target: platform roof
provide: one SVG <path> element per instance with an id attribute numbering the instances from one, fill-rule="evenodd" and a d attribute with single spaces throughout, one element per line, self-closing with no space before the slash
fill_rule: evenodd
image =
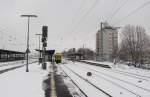
<path id="1" fill-rule="evenodd" d="M 83 54 L 81 53 L 69 53 L 68 56 L 83 56 Z"/>
<path id="2" fill-rule="evenodd" d="M 48 54 L 53 55 L 55 52 L 55 50 L 46 50 L 46 54 Z M 42 52 L 44 50 L 40 50 L 36 49 L 36 51 Z"/>
<path id="3" fill-rule="evenodd" d="M 3 54 L 25 54 L 25 52 L 22 52 L 9 50 L 0 49 L 0 53 Z"/>

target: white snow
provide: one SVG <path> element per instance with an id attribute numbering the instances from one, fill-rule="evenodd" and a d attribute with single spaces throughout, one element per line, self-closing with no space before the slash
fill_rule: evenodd
<path id="1" fill-rule="evenodd" d="M 105 61 L 107 62 L 102 62 L 90 60 L 81 60 L 83 61 L 95 63 L 100 64 L 109 65 L 111 67 L 115 64 L 111 62 L 109 62 Z"/>
<path id="2" fill-rule="evenodd" d="M 3 70 L 8 69 L 13 67 L 20 66 L 26 64 L 26 60 L 21 60 L 23 61 L 19 61 L 7 62 L 1 62 L 0 65 L 0 71 Z M 30 58 L 29 63 L 31 62 L 34 62 L 38 60 L 36 59 L 31 59 Z"/>
<path id="3" fill-rule="evenodd" d="M 25 66 L 21 68 L 9 71 L 2 74 L 0 74 L 0 97 L 44 97 L 44 91 L 42 89 L 42 83 L 43 79 L 48 73 L 48 71 L 47 70 L 43 70 L 41 69 L 41 65 L 38 65 L 38 63 L 34 63 L 30 65 L 29 66 L 29 72 L 25 72 Z"/>
<path id="4" fill-rule="evenodd" d="M 143 97 L 150 97 L 150 79 L 146 78 L 144 79 L 140 79 L 140 75 L 138 79 L 138 77 L 129 76 L 124 74 L 116 73 L 118 72 L 112 72 L 118 70 L 116 69 L 122 70 L 117 67 L 111 69 L 107 69 L 102 67 L 94 66 L 83 63 L 75 62 L 69 62 L 66 64 L 62 64 L 62 67 L 65 68 L 65 66 L 69 67 L 72 70 L 78 74 L 94 84 L 98 87 L 99 87 L 108 93 L 115 97 L 134 97 L 139 95 Z M 85 74 L 89 71 L 93 73 L 93 76 L 91 77 L 89 77 Z M 142 76 L 142 73 L 145 74 L 145 71 L 143 70 L 138 69 Z M 130 68 L 126 68 L 126 72 L 130 72 Z M 67 74 L 71 74 L 71 71 L 69 71 L 66 69 L 63 69 L 69 73 Z M 73 78 L 74 78 L 75 75 L 69 75 Z M 148 74 L 150 75 L 150 73 L 149 73 L 146 70 L 147 76 Z M 143 82 L 139 83 L 139 80 Z M 84 87 L 87 87 L 85 84 Z M 76 81 L 75 78 L 74 80 Z M 114 83 L 116 84 L 113 84 Z"/>
<path id="5" fill-rule="evenodd" d="M 119 64 L 118 62 L 115 66 L 114 63 L 110 62 L 101 62 L 90 60 L 82 60 L 88 62 L 96 63 L 100 65 L 100 64 L 109 65 L 112 69 L 121 71 L 129 73 L 132 73 L 137 75 L 146 76 L 150 78 L 150 70 L 148 70 L 132 67 L 134 66 L 128 66 L 124 64 Z"/>
<path id="6" fill-rule="evenodd" d="M 78 62 L 73 62 L 67 61 L 59 65 L 80 88 L 88 97 L 105 97 L 106 95 L 97 89 L 95 88 L 90 84 L 83 80 L 78 76 L 71 71 L 73 71 L 101 89 L 108 93 L 114 97 L 137 97 L 138 95 L 142 97 L 150 97 L 150 72 L 146 70 L 138 69 L 131 67 L 125 66 L 121 64 L 115 65 L 115 66 L 111 63 L 105 62 L 105 64 L 111 65 L 111 69 L 100 67 Z M 44 97 L 44 92 L 43 81 L 46 77 L 50 70 L 49 69 L 45 70 L 41 70 L 41 65 L 38 65 L 38 63 L 34 63 L 30 65 L 29 66 L 29 72 L 25 72 L 26 67 L 25 66 L 21 68 L 9 71 L 2 74 L 0 74 L 0 97 Z M 6 69 L 7 67 L 23 65 L 22 64 L 21 62 L 13 65 L 7 66 L 2 66 L 1 65 L 0 70 Z M 92 76 L 87 76 L 87 72 L 92 72 Z M 119 71 L 124 72 L 124 74 L 119 73 Z M 60 72 L 58 71 L 58 73 L 62 73 Z M 67 69 L 70 68 L 71 70 Z"/>
<path id="7" fill-rule="evenodd" d="M 62 66 L 63 69 L 67 74 L 68 75 L 72 78 L 72 81 L 73 79 L 75 83 L 79 86 L 80 86 L 80 89 L 85 92 L 88 97 L 94 97 L 92 96 L 97 97 L 109 97 L 103 93 L 95 88 L 91 85 L 87 83 L 87 82 L 83 80 L 79 77 L 73 73 L 71 72 L 66 68 Z"/>

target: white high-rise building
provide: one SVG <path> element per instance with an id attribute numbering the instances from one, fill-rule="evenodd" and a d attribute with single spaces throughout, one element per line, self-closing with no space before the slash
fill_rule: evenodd
<path id="1" fill-rule="evenodd" d="M 96 48 L 97 60 L 100 61 L 109 61 L 113 60 L 113 59 L 115 56 L 116 52 L 118 48 L 118 32 L 117 28 L 112 27 L 110 26 L 106 23 L 101 23 L 101 27 L 96 34 Z"/>

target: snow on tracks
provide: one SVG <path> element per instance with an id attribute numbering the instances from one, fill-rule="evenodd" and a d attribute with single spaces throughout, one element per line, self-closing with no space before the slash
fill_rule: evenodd
<path id="1" fill-rule="evenodd" d="M 6 64 L 1 64 L 0 67 L 0 74 L 7 72 L 11 70 L 12 70 L 23 67 L 24 65 L 25 67 L 25 62 L 24 64 L 25 59 L 24 62 L 22 59 L 22 61 L 8 62 L 4 63 Z M 29 60 L 29 64 L 31 64 L 36 62 L 38 61 L 34 59 L 30 59 L 32 60 Z"/>
<path id="2" fill-rule="evenodd" d="M 79 76 L 81 75 L 75 72 L 63 65 L 61 65 L 61 67 L 63 70 L 63 72 L 64 70 L 66 74 L 73 80 L 76 85 L 79 85 L 77 86 L 81 88 L 80 89 L 88 96 L 86 97 L 113 97 L 105 92 L 104 94 L 104 91 L 99 88 L 95 86 L 91 83 L 89 82 L 81 76 Z"/>
<path id="3" fill-rule="evenodd" d="M 147 89 L 148 82 L 144 81 L 142 83 L 138 83 L 138 78 L 134 80 L 133 79 L 135 78 L 128 77 L 124 75 L 119 75 L 115 74 L 112 72 L 107 71 L 107 72 L 102 69 L 104 68 L 98 69 L 101 67 L 98 67 L 82 63 L 69 63 L 67 64 L 63 64 L 66 66 L 75 72 L 89 81 L 96 86 L 101 88 L 101 89 L 105 91 L 114 97 L 135 97 L 140 96 L 145 97 L 149 97 L 150 95 L 149 90 L 149 86 Z M 89 71 L 93 73 L 93 75 L 92 77 L 88 77 L 86 74 L 88 71 L 89 73 Z M 95 71 L 91 70 L 92 69 L 93 69 L 93 67 L 97 70 L 105 74 L 101 74 Z M 114 76 L 116 78 L 117 76 L 117 79 L 113 79 L 115 78 L 110 77 L 110 76 Z M 91 69 L 85 68 L 87 67 L 91 68 Z M 125 79 L 122 79 L 123 77 Z M 64 67 L 63 65 L 61 66 Z M 117 80 L 120 79 L 122 80 Z M 111 70 L 110 68 L 109 70 Z M 110 75 L 108 76 L 106 75 Z M 135 81 L 137 82 L 134 82 Z"/>

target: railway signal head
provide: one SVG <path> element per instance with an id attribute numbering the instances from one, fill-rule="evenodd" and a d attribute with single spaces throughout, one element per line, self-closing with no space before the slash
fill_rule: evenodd
<path id="1" fill-rule="evenodd" d="M 47 43 L 45 42 L 43 42 L 43 47 L 47 47 Z"/>
<path id="2" fill-rule="evenodd" d="M 43 26 L 42 31 L 42 37 L 47 37 L 48 35 L 48 26 Z"/>
<path id="3" fill-rule="evenodd" d="M 47 41 L 46 37 L 42 37 L 42 42 L 43 42 Z"/>

